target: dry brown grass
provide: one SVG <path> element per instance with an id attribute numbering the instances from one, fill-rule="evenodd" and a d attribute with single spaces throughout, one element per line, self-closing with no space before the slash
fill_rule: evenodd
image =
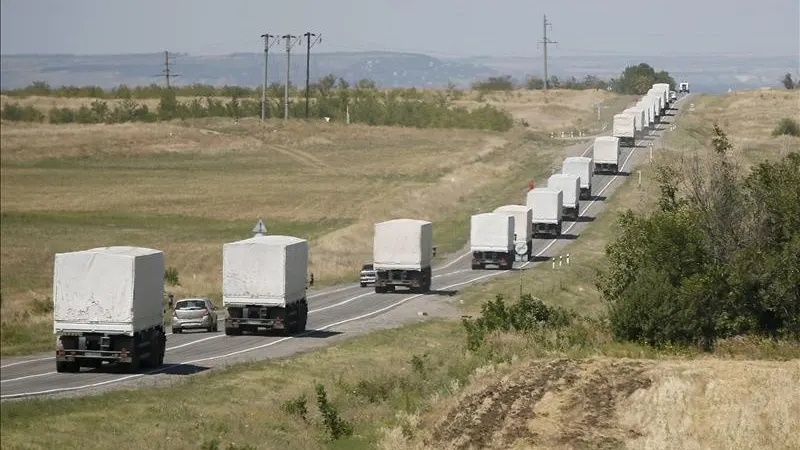
<path id="1" fill-rule="evenodd" d="M 457 105 L 472 108 L 484 105 L 490 105 L 502 108 L 509 111 L 517 120 L 526 120 L 535 130 L 546 131 L 560 131 L 575 127 L 581 128 L 596 125 L 597 121 L 596 105 L 611 106 L 616 113 L 621 110 L 635 97 L 621 96 L 602 90 L 587 90 L 583 91 L 563 90 L 551 90 L 546 93 L 542 91 L 515 90 L 506 92 L 488 92 L 484 94 L 477 91 L 469 91 L 463 99 L 453 102 Z M 605 109 L 601 109 L 601 120 L 606 119 Z M 624 100 L 622 105 L 612 104 L 620 99 Z"/>
<path id="2" fill-rule="evenodd" d="M 774 138 L 771 134 L 782 118 L 792 118 L 800 123 L 800 91 L 763 89 L 761 90 L 734 92 L 718 96 L 700 95 L 683 104 L 679 128 L 673 133 L 669 133 L 666 142 L 668 147 L 685 151 L 692 151 L 707 148 L 710 141 L 712 127 L 715 122 L 725 131 L 734 147 L 734 156 L 745 168 L 764 159 L 774 159 L 787 151 L 800 149 L 800 137 L 783 136 Z"/>
<path id="3" fill-rule="evenodd" d="M 169 290 L 177 295 L 220 295 L 220 244 L 245 237 L 257 218 L 264 219 L 270 232 L 294 234 L 311 240 L 311 270 L 321 284 L 355 277 L 359 266 L 370 259 L 372 225 L 376 221 L 409 216 L 435 221 L 437 245 L 442 251 L 453 251 L 465 240 L 468 211 L 516 199 L 529 176 L 544 172 L 561 155 L 561 144 L 531 140 L 525 130 L 496 133 L 462 130 L 432 130 L 296 121 L 270 121 L 266 126 L 255 120 L 208 119 L 185 122 L 145 124 L 53 125 L 4 122 L 0 139 L 1 207 L 3 216 L 2 277 L 2 320 L 5 325 L 31 312 L 31 303 L 50 296 L 52 257 L 55 252 L 112 244 L 144 245 L 164 250 L 168 265 L 178 268 L 182 285 Z M 3 353 L 24 351 L 4 340 Z M 27 338 L 18 333 L 20 344 Z"/>
<path id="4" fill-rule="evenodd" d="M 783 449 L 798 448 L 794 427 L 800 420 L 800 396 L 785 397 L 785 387 L 800 385 L 800 362 L 732 361 L 704 360 L 668 361 L 593 358 L 585 360 L 537 360 L 518 366 L 510 374 L 491 370 L 476 379 L 459 399 L 445 411 L 437 409 L 427 414 L 438 424 L 422 438 L 430 449 L 464 449 L 471 448 L 516 449 L 628 448 L 633 449 Z M 421 448 L 418 442 L 409 448 Z"/>

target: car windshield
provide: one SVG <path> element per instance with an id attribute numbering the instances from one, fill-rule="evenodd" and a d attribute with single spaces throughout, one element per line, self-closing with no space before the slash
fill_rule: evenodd
<path id="1" fill-rule="evenodd" d="M 176 305 L 176 309 L 205 309 L 205 302 L 202 300 L 185 300 L 183 301 L 179 301 Z"/>

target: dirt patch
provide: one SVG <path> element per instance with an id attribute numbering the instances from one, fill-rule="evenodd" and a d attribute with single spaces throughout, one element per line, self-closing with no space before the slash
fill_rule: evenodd
<path id="1" fill-rule="evenodd" d="M 615 426 L 614 413 L 617 401 L 639 389 L 648 387 L 651 381 L 642 375 L 644 369 L 640 363 L 625 363 L 586 361 L 559 360 L 535 363 L 499 381 L 492 383 L 479 392 L 467 395 L 435 428 L 431 440 L 425 443 L 432 447 L 459 449 L 486 448 L 508 448 L 520 445 L 549 448 L 569 446 L 592 448 L 619 448 L 627 431 Z"/>
<path id="2" fill-rule="evenodd" d="M 464 395 L 425 434 L 424 447 L 437 449 L 562 448 L 616 449 L 621 448 L 794 448 L 792 430 L 800 420 L 800 400 L 796 395 L 786 396 L 785 387 L 800 385 L 800 363 L 796 361 L 783 362 L 702 360 L 688 361 L 663 361 L 597 358 L 584 360 L 562 359 L 530 362 L 501 378 L 494 370 L 478 377 Z"/>

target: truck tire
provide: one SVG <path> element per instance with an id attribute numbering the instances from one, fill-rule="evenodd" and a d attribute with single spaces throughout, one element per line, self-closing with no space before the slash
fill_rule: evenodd
<path id="1" fill-rule="evenodd" d="M 308 312 L 308 305 L 306 300 L 303 300 L 301 304 L 301 309 L 302 313 L 301 315 L 300 332 L 305 332 L 307 326 Z"/>
<path id="2" fill-rule="evenodd" d="M 225 335 L 230 336 L 237 336 L 242 334 L 242 332 L 240 328 L 235 328 L 225 327 Z"/>
<path id="3" fill-rule="evenodd" d="M 79 364 L 75 361 L 56 361 L 56 368 L 58 373 L 75 373 L 79 372 L 80 368 Z"/>

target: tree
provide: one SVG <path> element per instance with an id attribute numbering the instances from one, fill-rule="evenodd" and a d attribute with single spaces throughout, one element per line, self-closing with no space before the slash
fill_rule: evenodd
<path id="1" fill-rule="evenodd" d="M 787 90 L 791 90 L 795 88 L 797 86 L 796 85 L 792 78 L 791 73 L 786 73 L 782 81 L 782 82 L 784 86 Z"/>
<path id="2" fill-rule="evenodd" d="M 614 80 L 613 84 L 614 90 L 620 93 L 641 95 L 646 94 L 653 84 L 660 83 L 666 83 L 670 85 L 670 88 L 674 89 L 675 81 L 667 72 L 662 70 L 658 72 L 648 64 L 644 63 L 640 63 L 639 65 L 626 67 L 619 78 Z"/>

